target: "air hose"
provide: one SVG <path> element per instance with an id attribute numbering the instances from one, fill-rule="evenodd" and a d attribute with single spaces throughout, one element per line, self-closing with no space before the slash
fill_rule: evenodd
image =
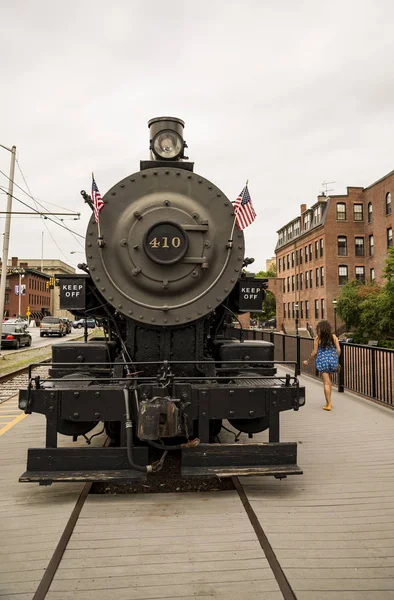
<path id="1" fill-rule="evenodd" d="M 142 466 L 135 463 L 133 457 L 133 425 L 130 414 L 129 401 L 129 391 L 126 386 L 124 389 L 125 404 L 126 420 L 125 424 L 126 430 L 127 452 L 127 457 L 130 464 L 132 468 L 140 472 L 150 473 L 157 472 L 161 470 L 164 463 L 165 458 L 167 454 L 167 450 L 165 450 L 161 458 L 157 461 L 149 465 Z"/>

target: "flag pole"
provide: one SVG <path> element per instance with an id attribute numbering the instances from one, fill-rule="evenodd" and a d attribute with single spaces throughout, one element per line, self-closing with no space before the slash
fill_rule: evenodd
<path id="1" fill-rule="evenodd" d="M 102 244 L 102 238 L 100 226 L 100 211 L 98 211 L 97 214 L 98 235 L 98 245 L 101 246 Z M 94 172 L 92 172 L 92 181 L 94 181 Z"/>
<path id="2" fill-rule="evenodd" d="M 232 227 L 230 238 L 228 243 L 228 247 L 231 248 L 233 243 L 233 239 L 234 231 L 236 223 L 236 218 L 237 214 L 235 211 L 235 216 L 234 221 Z M 249 181 L 247 178 L 246 183 L 242 192 L 241 198 L 242 200 L 243 196 L 246 186 L 247 187 Z"/>

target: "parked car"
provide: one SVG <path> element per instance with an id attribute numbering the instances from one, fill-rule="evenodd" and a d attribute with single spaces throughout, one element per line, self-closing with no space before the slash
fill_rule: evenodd
<path id="1" fill-rule="evenodd" d="M 42 319 L 40 326 L 40 337 L 49 336 L 55 335 L 59 337 L 63 337 L 66 333 L 66 326 L 63 319 L 56 317 L 51 316 L 47 316 Z"/>
<path id="2" fill-rule="evenodd" d="M 73 322 L 73 328 L 77 328 L 80 329 L 84 327 L 85 325 L 85 319 L 82 318 Z M 95 320 L 91 318 L 88 318 L 86 319 L 87 323 L 87 327 L 90 328 L 95 328 L 96 326 Z"/>
<path id="3" fill-rule="evenodd" d="M 25 329 L 27 329 L 29 324 L 28 325 L 28 321 L 19 317 L 14 317 L 16 318 L 7 318 L 3 320 L 3 323 L 17 325 L 22 327 Z"/>
<path id="4" fill-rule="evenodd" d="M 32 340 L 32 336 L 26 332 L 25 328 L 17 324 L 5 322 L 2 326 L 1 348 L 12 348 L 17 349 L 21 346 L 31 346 Z"/>
<path id="5" fill-rule="evenodd" d="M 263 327 L 276 328 L 276 318 L 273 318 L 268 320 L 263 323 Z"/>

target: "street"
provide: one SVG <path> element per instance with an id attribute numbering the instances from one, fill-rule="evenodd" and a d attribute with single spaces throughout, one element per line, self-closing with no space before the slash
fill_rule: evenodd
<path id="1" fill-rule="evenodd" d="M 82 329 L 72 329 L 72 332 L 61 338 L 53 336 L 48 336 L 40 337 L 40 329 L 36 327 L 29 327 L 28 331 L 32 337 L 32 342 L 31 349 L 40 348 L 47 346 L 50 346 L 55 343 L 61 343 L 68 342 L 76 338 L 81 337 L 83 338 L 84 330 Z M 9 349 L 2 348 L 1 352 L 5 354 L 18 353 L 22 352 L 26 349 L 23 347 L 18 350 L 13 349 L 9 348 Z M 88 329 L 89 333 L 93 331 L 92 329 Z"/>

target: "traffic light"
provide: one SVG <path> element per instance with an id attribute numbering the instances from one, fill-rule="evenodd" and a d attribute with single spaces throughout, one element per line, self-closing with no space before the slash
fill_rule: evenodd
<path id="1" fill-rule="evenodd" d="M 49 289 L 50 285 L 48 281 L 47 281 L 45 285 L 46 285 L 46 289 Z"/>

